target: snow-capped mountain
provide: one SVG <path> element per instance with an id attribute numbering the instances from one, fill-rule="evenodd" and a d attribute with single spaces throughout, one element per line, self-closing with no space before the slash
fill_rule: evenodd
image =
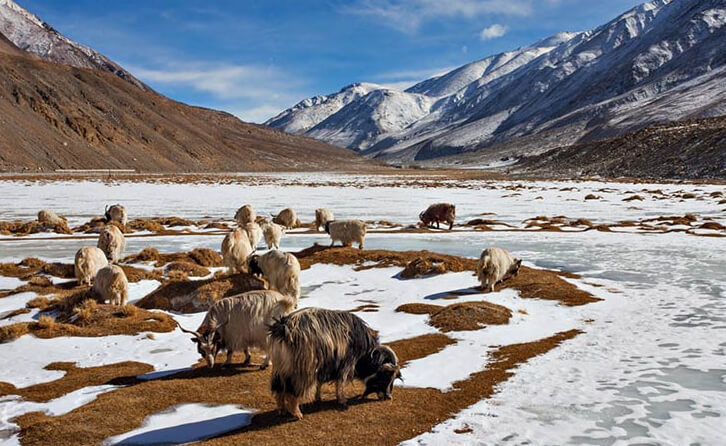
<path id="1" fill-rule="evenodd" d="M 0 0 L 0 33 L 20 49 L 36 55 L 45 60 L 75 67 L 101 70 L 110 72 L 143 90 L 151 89 L 110 59 L 92 49 L 71 40 L 59 33 L 49 25 L 11 0 Z"/>
<path id="2" fill-rule="evenodd" d="M 428 159 L 479 149 L 497 159 L 504 155 L 530 155 L 554 147 L 602 137 L 608 137 L 653 124 L 687 118 L 713 116 L 726 113 L 726 50 L 726 5 L 723 0 L 656 0 L 636 7 L 598 28 L 580 33 L 561 33 L 517 50 L 492 56 L 456 69 L 444 75 L 424 81 L 402 92 L 388 91 L 384 98 L 372 99 L 382 93 L 377 90 L 357 98 L 304 132 L 311 136 L 359 150 L 369 156 L 395 160 Z M 394 110 L 402 117 L 395 126 L 383 124 L 390 115 L 380 110 Z M 267 123 L 290 132 L 300 132 L 273 119 Z M 303 120 L 307 109 L 298 104 L 296 119 Z"/>

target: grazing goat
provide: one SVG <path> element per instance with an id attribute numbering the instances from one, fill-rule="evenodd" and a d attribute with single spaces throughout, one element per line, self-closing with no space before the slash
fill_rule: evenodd
<path id="1" fill-rule="evenodd" d="M 324 208 L 319 208 L 315 210 L 315 220 L 316 230 L 320 230 L 321 228 L 325 228 L 327 222 L 334 220 L 334 216 L 331 210 Z"/>
<path id="2" fill-rule="evenodd" d="M 100 298 L 104 302 L 108 300 L 112 305 L 125 305 L 128 298 L 128 280 L 122 268 L 117 265 L 108 265 L 98 271 L 95 277 L 92 289 Z"/>
<path id="3" fill-rule="evenodd" d="M 341 405 L 346 403 L 344 388 L 345 382 L 356 377 L 366 383 L 365 394 L 376 393 L 390 399 L 393 381 L 400 376 L 400 369 L 393 353 L 389 348 L 380 345 L 375 334 L 362 319 L 352 313 L 315 308 L 304 308 L 283 317 L 270 326 L 269 352 L 274 365 L 271 381 L 271 389 L 279 411 L 285 410 L 298 419 L 303 418 L 299 405 L 319 395 L 319 386 L 330 381 L 335 382 L 337 400 Z"/>
<path id="4" fill-rule="evenodd" d="M 248 270 L 250 274 L 265 276 L 269 284 L 269 288 L 276 290 L 283 294 L 295 298 L 296 305 L 301 293 L 300 279 L 299 279 L 301 268 L 298 260 L 293 254 L 287 253 L 277 250 L 271 250 L 261 255 L 251 255 L 248 259 Z"/>
<path id="5" fill-rule="evenodd" d="M 273 217 L 273 222 L 278 224 L 288 229 L 294 228 L 300 226 L 300 220 L 297 218 L 296 213 L 293 208 L 284 208 L 278 215 Z"/>
<path id="6" fill-rule="evenodd" d="M 113 225 L 109 225 L 103 229 L 98 238 L 97 247 L 103 251 L 110 263 L 114 263 L 118 262 L 125 248 L 125 237 L 119 228 Z"/>
<path id="7" fill-rule="evenodd" d="M 352 246 L 353 243 L 358 243 L 360 249 L 362 250 L 364 246 L 364 240 L 366 233 L 366 225 L 363 221 L 355 219 L 350 220 L 328 221 L 325 225 L 325 230 L 331 237 L 331 246 L 333 246 L 336 241 L 340 241 L 344 247 Z"/>
<path id="8" fill-rule="evenodd" d="M 263 237 L 263 231 L 260 226 L 260 225 L 255 222 L 248 222 L 244 227 L 253 250 L 254 252 L 259 244 L 259 243 Z"/>
<path id="9" fill-rule="evenodd" d="M 37 219 L 39 223 L 46 225 L 54 226 L 59 225 L 66 225 L 66 219 L 57 215 L 56 213 L 48 209 L 44 209 L 38 212 Z"/>
<path id="10" fill-rule="evenodd" d="M 219 300 L 211 306 L 197 331 L 186 330 L 180 326 L 182 332 L 193 334 L 192 342 L 196 342 L 198 351 L 205 360 L 210 368 L 214 367 L 216 354 L 225 349 L 227 357 L 224 366 L 229 365 L 235 351 L 243 351 L 245 355 L 244 365 L 249 365 L 251 357 L 249 349 L 256 348 L 268 352 L 268 327 L 276 320 L 293 310 L 295 303 L 292 299 L 272 290 L 258 290 L 244 293 Z M 261 365 L 262 370 L 270 365 L 269 354 Z"/>
<path id="11" fill-rule="evenodd" d="M 481 255 L 477 267 L 477 276 L 481 284 L 482 289 L 493 293 L 495 284 L 517 275 L 521 266 L 522 260 L 514 258 L 510 253 L 503 249 L 499 248 L 486 248 Z"/>
<path id="12" fill-rule="evenodd" d="M 456 216 L 456 212 L 455 205 L 447 203 L 437 203 L 431 205 L 424 211 L 419 214 L 419 218 L 425 226 L 429 226 L 433 223 L 436 223 L 436 227 L 439 228 L 439 222 L 449 223 L 449 230 L 452 230 Z"/>
<path id="13" fill-rule="evenodd" d="M 105 211 L 105 219 L 106 223 L 113 221 L 117 222 L 125 226 L 128 222 L 128 218 L 127 213 L 125 207 L 119 204 L 116 204 L 111 206 L 106 206 Z"/>
<path id="14" fill-rule="evenodd" d="M 250 204 L 246 204 L 237 210 L 234 218 L 240 227 L 244 227 L 247 223 L 255 222 L 256 218 L 256 214 L 254 209 Z"/>
<path id="15" fill-rule="evenodd" d="M 266 219 L 260 222 L 266 244 L 268 249 L 279 249 L 281 240 L 284 230 L 282 226 L 271 222 Z"/>
<path id="16" fill-rule="evenodd" d="M 75 277 L 81 285 L 86 284 L 91 285 L 98 271 L 103 268 L 109 265 L 105 254 L 101 249 L 94 247 L 83 247 L 76 252 L 74 263 L 74 269 Z"/>
<path id="17" fill-rule="evenodd" d="M 237 228 L 226 235 L 222 241 L 221 250 L 224 262 L 230 273 L 247 272 L 247 259 L 253 251 L 247 232 L 243 229 Z"/>

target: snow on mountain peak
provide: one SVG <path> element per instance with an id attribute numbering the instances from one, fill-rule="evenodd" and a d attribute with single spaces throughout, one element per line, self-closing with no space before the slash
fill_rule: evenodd
<path id="1" fill-rule="evenodd" d="M 75 67 L 93 69 L 110 72 L 143 90 L 150 90 L 148 87 L 110 59 L 88 47 L 71 40 L 58 32 L 49 25 L 11 0 L 0 0 L 0 32 L 17 47 L 26 52 L 37 55 L 45 60 Z"/>

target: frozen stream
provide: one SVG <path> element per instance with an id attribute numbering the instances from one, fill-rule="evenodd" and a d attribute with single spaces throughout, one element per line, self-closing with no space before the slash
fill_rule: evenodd
<path id="1" fill-rule="evenodd" d="M 588 282 L 605 286 L 592 289 L 607 301 L 591 305 L 586 312 L 593 318 L 585 333 L 520 367 L 515 376 L 502 385 L 495 398 L 478 403 L 423 436 L 410 440 L 410 444 L 593 444 L 600 445 L 623 444 L 723 444 L 726 434 L 726 239 L 689 236 L 684 234 L 616 234 L 591 231 L 583 233 L 517 232 L 438 234 L 370 234 L 365 247 L 401 250 L 418 249 L 475 257 L 487 246 L 502 246 L 535 266 L 578 272 Z M 460 214 L 474 215 L 488 207 L 503 219 L 520 220 L 539 214 L 611 219 L 637 215 L 672 215 L 697 212 L 723 218 L 721 207 L 707 201 L 661 201 L 638 204 L 640 211 L 626 208 L 630 205 L 614 198 L 607 203 L 584 204 L 561 195 L 558 185 L 550 190 L 550 197 L 528 209 L 524 199 L 487 195 L 490 191 L 443 189 L 419 191 L 427 199 L 410 205 L 396 189 L 390 201 L 383 201 L 384 189 L 364 190 L 362 200 L 351 199 L 362 191 L 354 188 L 343 189 L 347 198 L 324 188 L 308 188 L 306 194 L 316 196 L 314 200 L 288 199 L 270 186 L 245 189 L 233 206 L 222 205 L 219 199 L 210 199 L 209 208 L 170 207 L 147 200 L 140 215 L 176 215 L 196 218 L 228 212 L 243 202 L 268 203 L 271 210 L 298 202 L 308 221 L 320 201 L 327 197 L 326 205 L 343 215 L 413 222 L 422 202 L 444 200 L 460 203 Z M 76 193 L 79 186 L 8 186 L 1 184 L 0 219 L 31 218 L 37 210 L 67 193 Z M 30 256 L 70 262 L 75 251 L 89 240 L 0 240 L 0 261 L 18 260 Z M 168 252 L 203 247 L 218 249 L 222 236 L 129 237 L 126 253 L 136 252 L 147 246 Z M 129 190 L 108 188 L 114 193 L 107 202 L 141 203 L 135 187 L 162 203 L 170 186 L 128 185 L 135 193 L 127 200 Z M 325 236 L 289 235 L 283 238 L 283 250 L 295 250 L 327 241 Z M 92 203 L 83 202 L 71 214 L 83 220 L 103 203 L 98 200 Z M 191 188 L 174 193 L 200 203 L 210 185 L 198 190 Z M 89 186 L 88 194 L 102 194 L 99 183 Z M 579 184 L 578 196 L 598 187 Z M 646 186 L 613 185 L 621 189 L 639 189 Z M 473 432 L 456 434 L 466 424 Z M 221 185 L 218 194 L 233 193 Z M 34 201 L 30 197 L 40 192 L 46 194 Z"/>

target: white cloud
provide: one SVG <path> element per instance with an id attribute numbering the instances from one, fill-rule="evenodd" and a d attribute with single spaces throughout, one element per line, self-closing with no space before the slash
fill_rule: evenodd
<path id="1" fill-rule="evenodd" d="M 481 40 L 488 40 L 501 37 L 505 35 L 508 31 L 508 27 L 503 25 L 498 24 L 494 24 L 485 28 L 480 32 L 480 36 Z"/>
<path id="2" fill-rule="evenodd" d="M 181 63 L 176 62 L 159 68 L 147 68 L 135 66 L 130 66 L 129 71 L 149 84 L 163 84 L 189 87 L 197 91 L 207 93 L 221 99 L 238 98 L 257 99 L 274 97 L 279 97 L 285 89 L 297 86 L 298 82 L 295 77 L 287 75 L 272 67 L 267 67 L 251 65 L 210 65 L 197 62 Z"/>
<path id="3" fill-rule="evenodd" d="M 487 14 L 499 14 L 519 16 L 530 16 L 533 10 L 532 0 L 449 0 L 445 1 L 437 0 L 358 0 L 354 5 L 343 9 L 344 12 L 375 17 L 384 21 L 391 26 L 403 32 L 414 32 L 425 22 L 438 19 L 459 17 L 474 18 Z"/>
<path id="4" fill-rule="evenodd" d="M 203 94 L 192 101 L 199 105 L 227 111 L 248 122 L 263 122 L 306 96 L 301 90 L 302 83 L 297 76 L 290 75 L 274 67 L 253 65 L 210 64 L 197 61 L 181 61 L 177 60 L 153 67 L 126 65 L 130 72 L 153 87 L 162 90 L 174 88 Z"/>

